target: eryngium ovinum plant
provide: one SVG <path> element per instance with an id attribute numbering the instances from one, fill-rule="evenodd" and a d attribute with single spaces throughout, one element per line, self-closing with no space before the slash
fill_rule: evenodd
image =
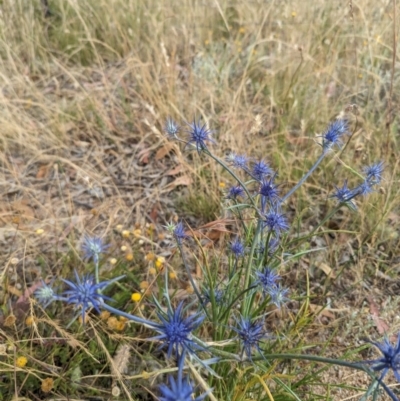
<path id="1" fill-rule="evenodd" d="M 108 247 L 100 238 L 86 237 L 83 246 L 84 256 L 94 261 L 95 268 L 94 275 L 79 276 L 76 272 L 73 280 L 61 279 L 66 287 L 62 293 L 55 292 L 52 285 L 43 283 L 34 295 L 46 308 L 54 301 L 61 301 L 74 306 L 83 322 L 88 313 L 106 311 L 123 317 L 146 328 L 150 334 L 147 339 L 158 344 L 157 350 L 164 350 L 167 365 L 176 365 L 176 373 L 169 376 L 167 382 L 159 386 L 157 396 L 160 401 L 193 401 L 209 398 L 213 400 L 299 400 L 295 390 L 306 381 L 282 374 L 280 362 L 284 360 L 299 360 L 343 366 L 364 371 L 372 381 L 363 398 L 377 397 L 382 388 L 394 401 L 396 396 L 383 380 L 391 369 L 400 380 L 400 336 L 395 347 L 386 338 L 383 343 L 373 343 L 382 353 L 382 358 L 357 363 L 344 360 L 336 360 L 302 353 L 301 348 L 293 349 L 286 333 L 267 331 L 267 321 L 270 314 L 280 312 L 280 319 L 287 319 L 286 326 L 297 330 L 295 317 L 284 310 L 292 295 L 279 271 L 291 260 L 299 258 L 311 250 L 288 248 L 292 238 L 290 221 L 285 214 L 285 205 L 288 199 L 335 149 L 341 150 L 349 128 L 346 120 L 336 119 L 319 138 L 321 154 L 310 169 L 293 188 L 284 194 L 277 181 L 278 175 L 265 160 L 255 160 L 245 154 L 232 153 L 225 159 L 217 158 L 209 145 L 215 142 L 207 125 L 195 120 L 183 131 L 172 119 L 168 119 L 164 129 L 168 137 L 183 144 L 186 150 L 196 150 L 201 157 L 209 157 L 221 166 L 234 180 L 226 195 L 228 210 L 238 223 L 237 231 L 226 245 L 225 256 L 218 259 L 219 268 L 215 268 L 215 262 L 201 247 L 200 243 L 188 235 L 191 231 L 181 222 L 165 226 L 173 235 L 184 268 L 193 288 L 193 299 L 176 300 L 170 295 L 167 268 L 165 272 L 162 301 L 153 299 L 153 308 L 156 312 L 156 318 L 137 316 L 111 306 L 113 300 L 103 294 L 107 287 L 123 277 L 100 282 L 99 273 L 99 259 Z M 331 194 L 335 204 L 325 218 L 305 238 L 312 239 L 336 211 L 345 206 L 355 213 L 357 210 L 355 199 L 370 194 L 382 180 L 383 163 L 379 161 L 363 168 L 362 173 L 353 172 L 358 175 L 359 185 L 350 188 L 346 181 Z M 200 285 L 192 276 L 193 261 L 203 268 L 203 281 Z M 193 248 L 196 244 L 201 248 L 198 253 Z"/>

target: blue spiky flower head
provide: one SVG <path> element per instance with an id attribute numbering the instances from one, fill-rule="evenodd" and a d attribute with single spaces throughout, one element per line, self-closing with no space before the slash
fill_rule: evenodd
<path id="1" fill-rule="evenodd" d="M 348 124 L 346 120 L 342 119 L 338 119 L 330 124 L 322 136 L 322 146 L 324 151 L 328 151 L 332 149 L 334 145 L 335 145 L 341 148 L 342 144 L 342 138 L 348 131 Z"/>
<path id="2" fill-rule="evenodd" d="M 347 206 L 353 211 L 357 210 L 357 207 L 353 200 L 356 196 L 361 194 L 361 189 L 353 190 L 349 188 L 347 184 L 347 180 L 345 180 L 343 185 L 344 186 L 340 187 L 335 186 L 336 190 L 332 196 L 332 197 L 337 199 L 339 203 Z"/>
<path id="3" fill-rule="evenodd" d="M 380 358 L 373 360 L 363 362 L 369 364 L 374 371 L 381 371 L 382 373 L 381 380 L 386 375 L 389 370 L 392 370 L 397 381 L 400 382 L 400 332 L 397 337 L 396 344 L 393 346 L 388 338 L 389 337 L 385 337 L 383 343 L 379 343 L 371 341 L 368 341 L 379 349 L 382 355 Z"/>
<path id="4" fill-rule="evenodd" d="M 284 304 L 290 300 L 287 295 L 289 294 L 289 289 L 283 287 L 279 284 L 277 285 L 273 285 L 269 287 L 266 291 L 271 298 L 271 302 L 279 309 L 281 309 Z"/>
<path id="5" fill-rule="evenodd" d="M 268 336 L 264 328 L 264 323 L 260 320 L 251 321 L 251 319 L 246 317 L 240 316 L 240 319 L 236 319 L 237 327 L 231 327 L 238 335 L 239 339 L 243 347 L 242 354 L 242 358 L 244 353 L 245 353 L 248 358 L 251 359 L 252 349 L 255 348 L 262 354 L 260 347 L 260 342 Z"/>
<path id="6" fill-rule="evenodd" d="M 375 184 L 379 184 L 381 181 L 384 168 L 384 163 L 382 162 L 378 162 L 376 163 L 371 165 L 364 168 L 364 172 L 366 181 L 373 185 Z"/>
<path id="7" fill-rule="evenodd" d="M 176 381 L 171 374 L 168 379 L 169 381 L 169 388 L 166 384 L 162 384 L 158 387 L 161 393 L 160 401 L 201 401 L 207 396 L 209 392 L 207 392 L 195 398 L 194 397 L 195 390 L 193 385 L 188 377 L 183 377 L 183 367 L 184 363 L 185 353 L 180 356 L 178 364 L 178 373 Z"/>
<path id="8" fill-rule="evenodd" d="M 240 240 L 239 238 L 235 238 L 235 240 L 231 242 L 230 247 L 231 252 L 234 254 L 235 258 L 238 258 L 244 255 L 245 251 L 245 248 L 243 244 Z"/>
<path id="9" fill-rule="evenodd" d="M 243 197 L 245 192 L 244 193 L 244 189 L 239 185 L 235 186 L 233 186 L 228 190 L 227 197 L 229 199 L 235 200 L 240 197 Z"/>
<path id="10" fill-rule="evenodd" d="M 249 158 L 245 155 L 244 154 L 240 155 L 232 152 L 227 157 L 227 161 L 235 168 L 240 168 L 246 170 L 247 170 L 247 165 L 249 161 Z"/>
<path id="11" fill-rule="evenodd" d="M 161 322 L 159 323 L 150 322 L 145 323 L 150 326 L 153 330 L 158 331 L 159 335 L 151 338 L 151 340 L 159 340 L 163 343 L 160 348 L 167 347 L 167 356 L 170 357 L 174 349 L 177 355 L 184 350 L 190 353 L 194 353 L 196 349 L 200 348 L 192 339 L 192 332 L 198 328 L 204 320 L 205 316 L 200 314 L 194 314 L 185 318 L 183 315 L 183 301 L 174 309 L 170 308 L 166 313 L 156 312 Z"/>
<path id="12" fill-rule="evenodd" d="M 261 160 L 259 161 L 254 163 L 252 170 L 252 175 L 254 179 L 261 182 L 263 179 L 270 175 L 273 175 L 273 171 L 267 163 Z"/>
<path id="13" fill-rule="evenodd" d="M 181 244 L 183 240 L 187 238 L 187 236 L 185 232 L 184 226 L 182 222 L 178 222 L 175 227 L 173 231 L 173 234 L 178 244 Z"/>
<path id="14" fill-rule="evenodd" d="M 263 220 L 264 228 L 267 228 L 269 232 L 275 235 L 279 236 L 283 232 L 288 231 L 289 225 L 286 219 L 285 215 L 280 212 L 279 208 L 274 207 L 269 210 L 264 216 Z"/>
<path id="15" fill-rule="evenodd" d="M 263 271 L 257 272 L 256 273 L 257 280 L 255 284 L 260 286 L 262 291 L 264 295 L 269 293 L 272 287 L 276 286 L 278 281 L 281 279 L 281 276 L 273 269 L 267 266 L 266 266 Z"/>
<path id="16" fill-rule="evenodd" d="M 42 305 L 45 309 L 51 303 L 56 300 L 60 300 L 60 296 L 57 295 L 51 285 L 52 284 L 54 280 L 51 281 L 49 285 L 45 283 L 43 279 L 41 279 L 41 287 L 35 290 L 34 295 L 34 296 Z"/>
<path id="17" fill-rule="evenodd" d="M 277 186 L 274 182 L 275 178 L 275 175 L 268 179 L 264 178 L 261 182 L 259 189 L 259 193 L 261 196 L 261 210 L 264 211 L 266 207 L 267 204 L 271 205 L 271 206 L 275 204 L 279 199 L 279 190 Z"/>
<path id="18" fill-rule="evenodd" d="M 85 236 L 83 241 L 82 248 L 82 249 L 84 253 L 84 258 L 89 259 L 93 258 L 93 260 L 96 264 L 98 263 L 100 254 L 105 252 L 109 247 L 111 245 L 104 244 L 103 239 L 99 237 L 95 237 Z"/>
<path id="19" fill-rule="evenodd" d="M 168 117 L 165 124 L 164 130 L 169 137 L 172 138 L 177 138 L 177 134 L 179 133 L 179 127 L 178 125 L 172 118 Z"/>
<path id="20" fill-rule="evenodd" d="M 188 144 L 193 144 L 198 152 L 199 153 L 207 148 L 206 142 L 215 142 L 211 136 L 211 131 L 208 129 L 206 124 L 201 125 L 200 121 L 196 122 L 194 119 L 193 123 L 189 123 L 189 137 Z"/>
<path id="21" fill-rule="evenodd" d="M 74 270 L 76 283 L 65 279 L 61 279 L 64 283 L 68 285 L 69 289 L 68 289 L 62 293 L 62 297 L 67 303 L 72 304 L 77 308 L 81 308 L 82 318 L 84 323 L 85 313 L 88 309 L 93 308 L 99 313 L 102 305 L 106 299 L 112 301 L 112 299 L 102 294 L 101 291 L 110 284 L 123 278 L 125 276 L 120 276 L 111 280 L 101 282 L 96 284 L 93 275 L 84 275 L 81 279 L 79 276 L 76 270 Z"/>

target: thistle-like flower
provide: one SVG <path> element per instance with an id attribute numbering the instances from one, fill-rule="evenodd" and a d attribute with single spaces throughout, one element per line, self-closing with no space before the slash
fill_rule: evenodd
<path id="1" fill-rule="evenodd" d="M 207 392 L 195 398 L 194 399 L 194 394 L 195 390 L 193 385 L 190 381 L 189 377 L 183 377 L 183 368 L 185 356 L 185 353 L 179 357 L 178 372 L 176 381 L 171 374 L 168 379 L 169 381 L 169 388 L 166 384 L 162 384 L 158 387 L 161 393 L 160 401 L 200 401 L 204 399 L 209 393 Z"/>
<path id="2" fill-rule="evenodd" d="M 272 269 L 270 267 L 266 266 L 262 272 L 256 272 L 257 280 L 255 284 L 260 286 L 262 291 L 264 295 L 270 293 L 271 287 L 276 287 L 277 283 L 281 278 L 281 276 Z"/>
<path id="3" fill-rule="evenodd" d="M 346 120 L 338 119 L 330 124 L 325 132 L 322 136 L 322 146 L 324 151 L 328 151 L 332 149 L 334 145 L 335 145 L 341 148 L 343 135 L 348 132 L 348 125 Z"/>
<path id="4" fill-rule="evenodd" d="M 164 130 L 169 137 L 172 138 L 177 138 L 177 135 L 179 131 L 179 127 L 175 121 L 172 118 L 168 117 L 165 125 Z"/>
<path id="5" fill-rule="evenodd" d="M 111 245 L 105 245 L 101 237 L 93 237 L 85 236 L 83 241 L 82 248 L 84 255 L 85 258 L 88 259 L 92 258 L 95 264 L 99 263 L 99 258 L 100 254 L 105 252 L 109 247 Z"/>
<path id="6" fill-rule="evenodd" d="M 244 255 L 245 251 L 245 248 L 243 244 L 239 239 L 240 238 L 235 238 L 235 240 L 231 242 L 230 249 L 231 251 L 234 255 L 236 259 Z"/>
<path id="7" fill-rule="evenodd" d="M 72 304 L 77 308 L 82 308 L 82 319 L 84 323 L 85 312 L 92 307 L 99 313 L 102 306 L 105 300 L 109 300 L 112 301 L 112 299 L 106 296 L 101 294 L 101 290 L 103 289 L 112 283 L 118 281 L 125 276 L 120 276 L 111 280 L 101 282 L 96 284 L 93 275 L 85 275 L 81 279 L 75 269 L 75 276 L 76 282 L 68 281 L 70 280 L 60 279 L 70 288 L 63 292 L 60 299 L 65 300 L 67 303 Z"/>
<path id="8" fill-rule="evenodd" d="M 54 291 L 51 285 L 54 280 L 53 279 L 49 286 L 45 283 L 43 279 L 41 279 L 41 287 L 40 287 L 34 291 L 34 296 L 42 305 L 45 309 L 52 302 L 56 300 L 63 300 L 63 298 L 57 295 Z"/>
<path id="9" fill-rule="evenodd" d="M 184 226 L 182 222 L 178 222 L 175 226 L 173 232 L 174 237 L 178 244 L 181 245 L 183 240 L 187 238 L 187 236 L 185 232 Z"/>
<path id="10" fill-rule="evenodd" d="M 159 335 L 151 338 L 151 340 L 159 340 L 163 343 L 160 348 L 167 347 L 168 349 L 167 354 L 169 358 L 174 350 L 178 354 L 184 350 L 188 351 L 190 353 L 194 353 L 196 349 L 202 349 L 192 339 L 192 331 L 196 330 L 204 320 L 205 316 L 200 314 L 194 314 L 186 318 L 183 317 L 183 302 L 181 302 L 175 310 L 169 309 L 166 314 L 159 312 L 157 314 L 161 322 L 162 323 L 158 323 L 147 321 L 145 323 L 154 330 L 159 332 Z"/>
<path id="11" fill-rule="evenodd" d="M 385 377 L 389 370 L 392 370 L 395 377 L 398 382 L 400 382 L 400 332 L 397 337 L 397 341 L 394 347 L 386 336 L 383 343 L 379 343 L 370 341 L 369 342 L 378 348 L 382 354 L 380 358 L 373 360 L 364 361 L 364 363 L 370 365 L 373 371 L 378 372 L 382 372 L 380 376 L 379 381 L 382 386 L 388 394 L 394 401 L 398 401 L 398 398 L 394 394 L 392 390 L 383 382 L 384 377 Z"/>
<path id="12" fill-rule="evenodd" d="M 249 158 L 245 155 L 240 155 L 233 153 L 232 153 L 228 155 L 227 160 L 227 161 L 231 163 L 231 165 L 235 168 L 240 168 L 246 170 L 247 170 L 247 165 L 249 161 Z"/>
<path id="13" fill-rule="evenodd" d="M 267 337 L 267 334 L 264 329 L 264 325 L 262 321 L 251 321 L 251 319 L 240 316 L 240 320 L 236 319 L 237 327 L 231 327 L 238 335 L 240 341 L 243 347 L 241 358 L 245 352 L 247 358 L 251 359 L 252 349 L 256 347 L 256 350 L 262 354 L 260 347 L 260 343 L 263 338 Z"/>
<path id="14" fill-rule="evenodd" d="M 267 204 L 271 205 L 271 206 L 275 204 L 275 202 L 279 201 L 279 191 L 277 185 L 274 184 L 275 175 L 267 179 L 263 179 L 260 185 L 259 189 L 259 193 L 261 196 L 261 210 L 264 211 Z"/>
<path id="15" fill-rule="evenodd" d="M 287 296 L 289 292 L 289 289 L 285 288 L 283 288 L 279 283 L 278 285 L 270 286 L 267 291 L 268 295 L 270 295 L 272 304 L 275 304 L 278 309 L 282 309 L 280 308 L 285 305 L 283 304 L 290 300 Z"/>
<path id="16" fill-rule="evenodd" d="M 245 192 L 244 193 L 244 189 L 239 185 L 229 188 L 227 195 L 227 198 L 230 199 L 235 200 L 240 197 L 243 197 Z"/>
<path id="17" fill-rule="evenodd" d="M 339 204 L 343 204 L 347 206 L 352 210 L 357 210 L 357 206 L 356 205 L 353 201 L 354 198 L 361 193 L 361 189 L 353 190 L 349 189 L 347 185 L 347 181 L 346 179 L 342 188 L 335 186 L 336 190 L 332 197 L 337 198 Z"/>
<path id="18" fill-rule="evenodd" d="M 263 225 L 264 223 L 264 228 L 268 228 L 266 229 L 274 235 L 278 236 L 283 232 L 288 231 L 289 227 L 285 215 L 281 213 L 277 208 L 271 208 L 268 212 L 264 214 Z"/>
<path id="19" fill-rule="evenodd" d="M 384 163 L 383 162 L 379 162 L 369 166 L 365 167 L 363 171 L 366 177 L 365 179 L 372 185 L 378 184 L 380 183 L 382 179 L 382 175 L 384 167 Z"/>
<path id="20" fill-rule="evenodd" d="M 199 154 L 203 150 L 207 149 L 206 142 L 215 142 L 211 137 L 211 131 L 207 128 L 206 124 L 202 125 L 194 120 L 193 123 L 189 124 L 190 128 L 189 133 L 190 137 L 187 144 L 194 144 Z"/>
<path id="21" fill-rule="evenodd" d="M 253 168 L 251 174 L 255 180 L 260 181 L 260 182 L 265 178 L 270 175 L 273 175 L 273 171 L 269 166 L 268 164 L 261 160 L 262 161 L 256 162 L 253 166 Z"/>

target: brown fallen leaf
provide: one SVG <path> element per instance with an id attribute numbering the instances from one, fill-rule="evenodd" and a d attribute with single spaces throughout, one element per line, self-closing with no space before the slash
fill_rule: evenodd
<path id="1" fill-rule="evenodd" d="M 324 316 L 330 319 L 335 319 L 335 317 L 334 313 L 327 308 L 320 305 L 313 304 L 309 304 L 309 308 L 312 313 L 319 316 Z"/>
<path id="2" fill-rule="evenodd" d="M 390 328 L 389 327 L 386 322 L 381 319 L 379 309 L 377 305 L 373 299 L 372 296 L 367 297 L 369 303 L 371 316 L 377 328 L 378 332 L 382 335 L 388 332 Z"/>
<path id="3" fill-rule="evenodd" d="M 171 143 L 167 143 L 159 149 L 156 153 L 155 158 L 157 161 L 167 156 L 174 147 L 175 146 Z"/>
<path id="4" fill-rule="evenodd" d="M 173 176 L 178 174 L 183 170 L 183 166 L 184 165 L 180 164 L 174 168 L 170 170 L 165 174 L 168 176 Z"/>
<path id="5" fill-rule="evenodd" d="M 171 190 L 178 186 L 187 186 L 191 185 L 193 181 L 189 176 L 185 175 L 179 177 L 178 178 L 168 185 L 168 189 Z"/>

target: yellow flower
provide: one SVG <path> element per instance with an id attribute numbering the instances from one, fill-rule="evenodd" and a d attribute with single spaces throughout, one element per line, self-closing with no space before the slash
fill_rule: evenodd
<path id="1" fill-rule="evenodd" d="M 47 378 L 43 380 L 41 386 L 41 390 L 46 393 L 51 391 L 53 388 L 54 382 L 52 378 Z"/>
<path id="2" fill-rule="evenodd" d="M 177 278 L 177 276 L 175 272 L 170 272 L 169 274 L 169 278 L 173 280 Z"/>
<path id="3" fill-rule="evenodd" d="M 157 270 L 160 270 L 161 269 L 165 262 L 165 258 L 163 257 L 158 257 L 155 262 L 155 268 L 156 266 Z"/>
<path id="4" fill-rule="evenodd" d="M 123 230 L 122 232 L 122 236 L 125 238 L 129 238 L 130 234 L 130 231 L 128 230 Z"/>
<path id="5" fill-rule="evenodd" d="M 140 237 L 142 232 L 141 229 L 136 229 L 132 231 L 132 234 L 136 237 Z"/>
<path id="6" fill-rule="evenodd" d="M 36 234 L 39 235 L 43 234 L 44 232 L 45 231 L 41 228 L 40 228 L 36 230 Z"/>
<path id="7" fill-rule="evenodd" d="M 131 296 L 131 300 L 134 302 L 138 302 L 140 301 L 142 297 L 140 293 L 133 293 Z"/>
<path id="8" fill-rule="evenodd" d="M 156 269 L 154 267 L 150 267 L 152 268 L 149 268 L 149 274 L 154 276 L 156 273 Z"/>
<path id="9" fill-rule="evenodd" d="M 16 362 L 16 366 L 20 368 L 21 368 L 25 367 L 28 361 L 26 357 L 22 356 L 21 356 L 17 358 Z"/>
<path id="10" fill-rule="evenodd" d="M 115 258 L 111 258 L 109 261 L 111 265 L 115 265 L 117 263 L 117 259 Z"/>
<path id="11" fill-rule="evenodd" d="M 125 257 L 127 261 L 132 261 L 134 257 L 133 254 L 130 253 L 125 256 Z"/>
<path id="12" fill-rule="evenodd" d="M 34 324 L 35 320 L 36 319 L 32 316 L 28 316 L 25 321 L 25 324 L 28 326 L 32 326 Z"/>

